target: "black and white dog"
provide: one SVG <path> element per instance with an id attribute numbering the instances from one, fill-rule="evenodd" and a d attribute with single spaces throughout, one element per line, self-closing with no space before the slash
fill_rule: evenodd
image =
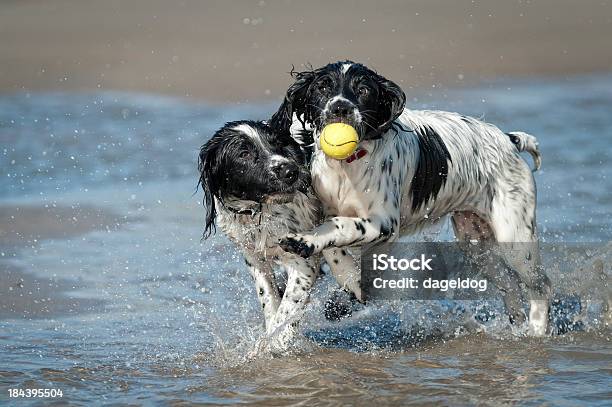
<path id="1" fill-rule="evenodd" d="M 504 300 L 511 321 L 522 324 L 526 317 L 522 310 L 520 285 L 525 287 L 530 301 L 529 333 L 538 336 L 546 334 L 550 283 L 539 264 L 535 213 L 536 207 L 536 189 L 532 173 L 516 147 L 530 150 L 539 167 L 539 155 L 529 136 L 522 133 L 506 134 L 494 126 L 460 114 L 436 111 L 417 111 L 405 109 L 405 95 L 398 85 L 360 64 L 346 61 L 330 64 L 318 69 L 297 73 L 295 83 L 290 87 L 282 104 L 269 123 L 280 135 L 288 136 L 298 127 L 301 138 L 307 130 L 314 130 L 315 150 L 311 165 L 312 183 L 316 194 L 323 204 L 327 222 L 313 229 L 290 233 L 280 242 L 283 248 L 306 258 L 332 247 L 358 246 L 393 240 L 402 235 L 413 233 L 450 213 L 456 236 L 459 240 L 507 242 L 513 247 L 498 256 L 507 266 L 507 274 L 503 276 L 493 273 L 489 277 L 505 293 Z M 345 122 L 356 128 L 359 134 L 358 151 L 346 160 L 337 160 L 326 157 L 320 149 L 318 137 L 322 128 L 332 122 Z M 508 273 L 517 277 L 508 279 Z"/>
<path id="2" fill-rule="evenodd" d="M 278 245 L 279 238 L 289 233 L 296 233 L 314 228 L 323 220 L 320 202 L 312 193 L 310 186 L 310 177 L 301 148 L 289 135 L 278 135 L 265 123 L 250 121 L 229 122 L 214 134 L 212 138 L 201 147 L 198 167 L 200 174 L 199 183 L 204 191 L 204 202 L 206 209 L 205 237 L 211 236 L 218 225 L 234 243 L 242 249 L 249 270 L 255 282 L 257 294 L 263 311 L 267 333 L 274 338 L 268 344 L 273 351 L 283 351 L 295 333 L 295 328 L 319 269 L 317 259 L 308 259 L 283 251 Z M 358 282 L 349 280 L 353 276 L 356 265 L 352 257 L 343 250 L 331 248 L 323 251 L 323 255 L 340 284 L 350 291 L 358 292 Z M 273 271 L 274 262 L 287 270 L 287 280 L 284 293 L 279 290 Z"/>

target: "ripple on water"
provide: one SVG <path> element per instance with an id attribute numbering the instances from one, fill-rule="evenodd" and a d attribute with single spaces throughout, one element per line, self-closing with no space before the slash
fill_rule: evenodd
<path id="1" fill-rule="evenodd" d="M 245 364 L 245 355 L 262 333 L 259 308 L 239 252 L 221 235 L 201 243 L 203 215 L 195 189 L 197 148 L 226 120 L 268 117 L 273 105 L 213 107 L 172 98 L 116 93 L 42 94 L 0 96 L 0 174 L 0 222 L 0 402 L 6 399 L 6 388 L 25 387 L 62 388 L 69 403 L 87 405 L 96 402 L 144 404 L 158 402 L 183 406 L 191 402 L 312 405 L 355 402 L 380 405 L 422 403 L 457 404 L 604 404 L 609 401 L 611 355 L 607 280 L 612 250 L 608 247 L 598 254 L 602 267 L 553 271 L 565 304 L 558 307 L 570 332 L 542 340 L 516 336 L 511 330 L 499 302 L 468 304 L 438 302 L 372 306 L 356 313 L 354 318 L 335 324 L 324 321 L 322 307 L 333 285 L 328 277 L 319 281 L 301 329 L 316 343 L 304 342 L 292 354 L 273 358 L 266 354 Z M 430 101 L 434 107 L 460 111 L 500 125 L 504 130 L 525 130 L 538 136 L 544 156 L 543 170 L 536 174 L 539 190 L 538 218 L 542 239 L 548 242 L 606 242 L 610 240 L 611 145 L 607 136 L 612 128 L 612 77 L 602 76 L 559 81 L 517 82 L 452 91 L 443 102 Z M 572 332 L 572 318 L 580 314 L 585 332 Z M 576 307 L 577 299 L 590 299 Z"/>

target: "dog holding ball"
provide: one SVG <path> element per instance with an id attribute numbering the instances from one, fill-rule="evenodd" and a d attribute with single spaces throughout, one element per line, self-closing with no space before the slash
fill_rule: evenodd
<path id="1" fill-rule="evenodd" d="M 501 242 L 513 249 L 490 257 L 482 269 L 495 271 L 497 263 L 506 265 L 503 274 L 492 271 L 487 276 L 504 294 L 504 301 L 511 323 L 521 325 L 528 319 L 529 334 L 542 337 L 547 331 L 550 282 L 540 266 L 536 221 L 536 188 L 533 176 L 527 164 L 519 155 L 519 147 L 529 151 L 539 167 L 539 153 L 532 137 L 523 133 L 505 133 L 496 127 L 473 118 L 451 112 L 410 110 L 405 107 L 405 94 L 398 85 L 361 64 L 350 61 L 343 61 L 295 74 L 295 82 L 289 89 L 281 106 L 270 122 L 279 134 L 300 134 L 312 130 L 315 149 L 310 168 L 314 190 L 323 203 L 327 221 L 311 230 L 289 234 L 281 240 L 281 246 L 288 251 L 307 258 L 326 249 L 368 245 L 394 240 L 403 235 L 412 234 L 450 214 L 457 239 L 462 241 Z M 523 297 L 529 300 L 528 316 L 523 309 Z M 357 135 L 356 144 L 353 132 L 345 126 L 352 127 Z M 294 129 L 300 125 L 303 131 L 295 133 Z"/>

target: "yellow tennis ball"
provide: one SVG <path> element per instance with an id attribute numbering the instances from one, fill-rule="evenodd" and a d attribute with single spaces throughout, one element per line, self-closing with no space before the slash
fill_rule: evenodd
<path id="1" fill-rule="evenodd" d="M 328 156 L 335 159 L 340 160 L 346 159 L 348 157 L 356 150 L 358 142 L 358 135 L 356 130 L 352 126 L 342 123 L 332 123 L 323 128 L 320 138 L 320 143 L 322 151 Z"/>

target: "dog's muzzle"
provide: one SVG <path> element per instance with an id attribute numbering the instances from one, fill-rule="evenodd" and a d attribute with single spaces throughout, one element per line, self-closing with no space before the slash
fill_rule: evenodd
<path id="1" fill-rule="evenodd" d="M 323 112 L 324 125 L 332 123 L 343 123 L 348 124 L 356 128 L 360 125 L 360 115 L 356 106 L 348 100 L 341 98 L 333 98 L 327 105 Z"/>
<path id="2" fill-rule="evenodd" d="M 272 171 L 278 180 L 288 185 L 293 185 L 297 180 L 299 176 L 299 167 L 293 163 L 287 162 L 282 162 L 277 164 L 272 167 Z"/>

